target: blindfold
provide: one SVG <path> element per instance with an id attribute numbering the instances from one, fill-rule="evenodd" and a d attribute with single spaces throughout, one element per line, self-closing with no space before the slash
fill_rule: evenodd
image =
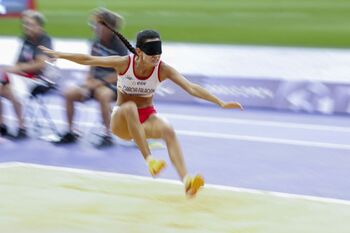
<path id="1" fill-rule="evenodd" d="M 158 41 L 154 41 L 148 42 L 140 46 L 140 49 L 145 53 L 150 56 L 156 55 L 160 55 L 162 53 L 162 49 L 161 42 L 159 39 Z"/>

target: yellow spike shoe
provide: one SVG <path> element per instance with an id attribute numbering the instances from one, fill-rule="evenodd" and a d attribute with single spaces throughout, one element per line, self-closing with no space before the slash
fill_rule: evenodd
<path id="1" fill-rule="evenodd" d="M 152 159 L 148 162 L 149 173 L 150 172 L 153 177 L 157 176 L 165 167 L 166 166 L 166 162 L 164 160 L 160 160 Z"/>
<path id="2" fill-rule="evenodd" d="M 193 177 L 188 177 L 185 182 L 185 191 L 187 196 L 190 197 L 195 197 L 196 193 L 198 192 L 200 188 L 204 186 L 205 182 L 203 177 L 201 175 L 197 175 Z"/>

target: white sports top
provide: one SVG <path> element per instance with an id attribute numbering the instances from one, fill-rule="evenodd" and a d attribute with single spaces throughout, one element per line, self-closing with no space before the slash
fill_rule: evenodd
<path id="1" fill-rule="evenodd" d="M 159 63 L 156 67 L 154 67 L 149 77 L 143 78 L 137 77 L 135 73 L 135 54 L 133 57 L 129 56 L 129 62 L 127 70 L 123 73 L 119 75 L 117 83 L 117 87 L 119 91 L 125 94 L 130 95 L 144 97 L 150 97 L 154 95 L 156 89 L 160 83 L 159 72 L 161 61 Z"/>

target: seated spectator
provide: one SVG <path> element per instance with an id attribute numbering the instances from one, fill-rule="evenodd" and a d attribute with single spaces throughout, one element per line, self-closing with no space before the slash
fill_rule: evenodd
<path id="1" fill-rule="evenodd" d="M 114 85 L 117 80 L 117 74 L 114 69 L 101 67 L 92 67 L 88 73 L 84 84 L 78 87 L 72 87 L 65 92 L 66 108 L 66 114 L 68 125 L 68 130 L 57 143 L 59 144 L 74 143 L 77 139 L 77 135 L 74 131 L 73 127 L 74 109 L 74 102 L 78 101 L 82 102 L 92 98 L 98 101 L 99 103 L 105 131 L 97 147 L 101 147 L 113 145 L 110 130 L 110 115 L 111 111 L 110 107 L 110 103 L 117 98 L 117 92 Z M 96 22 L 97 18 L 102 18 L 109 26 L 118 30 L 120 29 L 122 22 L 122 17 L 104 8 L 101 8 L 93 12 L 90 24 L 94 30 L 95 38 L 92 44 L 91 51 L 91 55 L 96 56 L 106 56 L 115 55 L 124 56 L 128 54 L 128 50 L 120 39 L 116 36 L 107 28 L 103 25 Z"/>
<path id="2" fill-rule="evenodd" d="M 42 45 L 52 49 L 51 39 L 44 30 L 45 18 L 40 12 L 31 10 L 23 11 L 22 18 L 22 27 L 24 35 L 23 38 L 23 43 L 17 62 L 14 66 L 4 67 L 0 73 L 0 96 L 9 100 L 13 105 L 18 121 L 18 128 L 17 133 L 14 137 L 19 139 L 27 137 L 22 110 L 21 104 L 14 93 L 16 91 L 11 85 L 8 73 L 13 73 L 28 78 L 36 78 L 41 74 L 45 66 L 45 62 L 48 58 L 37 46 Z M 11 136 L 6 125 L 5 124 L 2 115 L 2 103 L 0 97 L 0 136 Z"/>

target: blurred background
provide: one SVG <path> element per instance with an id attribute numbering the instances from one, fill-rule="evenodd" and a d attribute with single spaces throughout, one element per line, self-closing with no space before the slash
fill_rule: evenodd
<path id="1" fill-rule="evenodd" d="M 34 6 L 48 18 L 47 30 L 52 37 L 77 38 L 89 38 L 91 33 L 86 25 L 89 13 L 96 7 L 105 7 L 124 16 L 126 20 L 126 26 L 122 31 L 128 38 L 133 39 L 136 33 L 145 28 L 153 28 L 160 31 L 164 40 L 170 42 L 186 42 L 232 44 L 274 45 L 312 47 L 334 47 L 345 48 L 350 46 L 349 39 L 350 35 L 349 28 L 349 3 L 345 0 L 336 0 L 332 1 L 322 0 L 293 1 L 285 0 L 250 0 L 246 1 L 232 0 L 205 1 L 199 0 L 180 0 L 176 2 L 155 0 L 139 1 L 134 0 L 126 1 L 116 1 L 110 0 L 98 1 L 88 0 L 83 2 L 72 0 L 52 1 L 48 0 L 32 1 L 20 0 L 16 1 L 2 0 L 2 5 L 6 7 L 9 14 L 23 10 L 25 5 Z M 20 36 L 20 30 L 18 20 L 11 18 L 3 18 L 0 22 L 1 34 L 5 35 Z"/>
<path id="2" fill-rule="evenodd" d="M 155 104 L 160 115 L 170 121 L 176 131 L 184 151 L 186 162 L 190 171 L 201 171 L 209 184 L 311 196 L 315 198 L 327 198 L 350 201 L 350 165 L 350 120 L 350 0 L 179 0 L 175 1 L 159 0 L 0 0 L 0 67 L 12 66 L 16 63 L 23 41 L 21 14 L 25 9 L 34 9 L 42 12 L 46 19 L 45 30 L 52 38 L 53 48 L 60 51 L 89 54 L 95 38 L 90 16 L 96 8 L 104 7 L 122 16 L 124 25 L 119 30 L 134 46 L 136 33 L 146 28 L 160 31 L 163 44 L 162 60 L 171 65 L 191 81 L 201 85 L 225 101 L 238 101 L 244 106 L 245 112 L 224 110 L 189 95 L 169 81 L 162 83 L 155 96 Z M 53 144 L 67 131 L 67 125 L 64 92 L 74 85 L 82 85 L 90 68 L 61 60 L 46 65 L 45 72 L 50 77 L 42 93 L 33 80 L 9 74 L 13 92 L 22 104 L 27 136 L 24 141 L 14 137 L 0 137 L 0 162 L 20 162 L 148 176 L 142 157 L 134 144 L 113 137 L 112 143 L 99 147 L 105 138 L 98 102 L 91 99 L 82 103 L 76 103 L 76 114 L 74 124 L 79 136 L 77 143 L 66 145 Z M 1 98 L 3 116 L 9 132 L 16 134 L 18 123 L 12 104 L 5 98 Z M 311 224 L 314 220 L 305 223 L 309 227 L 307 232 L 348 232 L 349 226 L 346 220 L 337 224 Z M 254 228 L 255 232 L 301 232 L 292 227 L 301 224 L 293 224 L 288 217 L 279 222 L 285 227 L 282 231 L 278 228 Z M 163 158 L 170 164 L 164 143 L 159 141 L 148 141 L 154 156 Z M 175 169 L 170 166 L 162 173 L 161 178 L 178 179 Z M 229 228 L 226 232 L 250 232 L 228 225 L 220 224 Z M 278 208 L 270 208 L 277 216 L 284 216 L 285 211 L 274 212 Z M 215 216 L 201 206 L 198 211 L 205 210 L 205 216 Z M 241 208 L 245 212 L 247 205 L 243 204 L 232 209 Z M 301 206 L 297 215 L 303 217 L 304 210 Z M 239 221 L 251 220 L 249 215 L 245 215 Z M 251 216 L 255 216 L 256 210 L 253 206 Z M 265 206 L 260 218 L 270 206 Z M 336 211 L 333 216 L 346 212 Z M 214 218 L 206 222 L 220 221 Z M 232 214 L 231 208 L 225 216 Z M 330 213 L 319 211 L 326 216 Z M 227 216 L 229 223 L 234 221 Z"/>
<path id="3" fill-rule="evenodd" d="M 18 54 L 15 47 L 10 48 L 8 45 L 16 46 L 15 39 L 21 36 L 19 13 L 26 8 L 35 8 L 41 11 L 47 19 L 45 29 L 54 39 L 54 48 L 58 50 L 80 52 L 84 53 L 89 52 L 89 42 L 94 36 L 88 24 L 90 14 L 96 7 L 105 7 L 122 15 L 125 20 L 121 31 L 130 41 L 134 41 L 136 33 L 143 29 L 150 28 L 160 31 L 165 45 L 163 59 L 171 64 L 188 78 L 201 83 L 223 99 L 235 99 L 247 106 L 280 109 L 289 109 L 299 111 L 329 113 L 349 113 L 349 58 L 350 32 L 348 28 L 350 19 L 347 15 L 350 6 L 347 1 L 340 0 L 332 1 L 321 0 L 299 1 L 278 0 L 274 1 L 238 1 L 234 0 L 212 1 L 179 1 L 172 3 L 168 1 L 65 1 L 10 1 L 2 0 L 1 3 L 8 14 L 1 17 L 0 23 L 2 39 L 14 38 L 2 42 L 0 64 L 12 65 Z M 58 66 L 64 69 L 88 69 L 59 61 Z M 169 95 L 162 99 L 193 101 L 198 101 L 192 99 L 175 95 Z"/>

